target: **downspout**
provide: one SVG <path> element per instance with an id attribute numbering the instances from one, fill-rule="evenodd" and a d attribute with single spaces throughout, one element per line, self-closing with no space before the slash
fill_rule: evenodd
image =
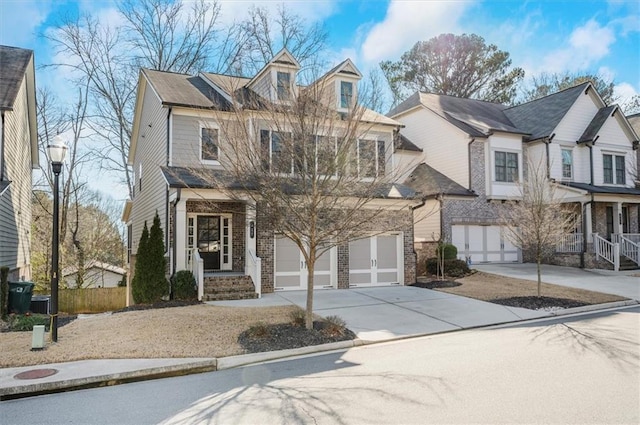
<path id="1" fill-rule="evenodd" d="M 167 187 L 165 197 L 165 245 L 168 250 L 169 240 L 169 187 Z M 167 142 L 166 145 L 166 166 L 169 166 L 170 158 L 170 144 L 171 140 L 170 133 L 170 120 L 173 108 L 169 107 L 167 116 L 166 121 L 166 130 L 167 134 L 166 138 Z"/>
<path id="2" fill-rule="evenodd" d="M 177 232 L 177 221 L 175 215 L 172 224 L 173 231 L 172 252 L 172 276 L 177 272 L 176 268 L 177 256 L 176 246 Z M 174 210 L 177 216 L 177 206 L 180 201 L 181 197 L 181 188 L 177 188 L 177 196 L 174 202 Z"/>
<path id="3" fill-rule="evenodd" d="M 468 189 L 471 190 L 472 178 L 471 168 L 472 164 L 471 157 L 471 144 L 475 142 L 475 138 L 472 138 L 468 144 L 468 170 L 469 182 Z"/>
<path id="4" fill-rule="evenodd" d="M 549 146 L 552 142 L 553 138 L 555 137 L 555 133 L 554 132 L 551 136 L 544 139 L 542 140 L 545 144 L 546 158 L 546 171 L 547 179 L 550 179 L 550 150 Z"/>
<path id="5" fill-rule="evenodd" d="M 0 153 L 0 181 L 4 181 L 4 162 L 5 140 L 5 112 L 3 109 L 1 112 L 1 128 Z"/>

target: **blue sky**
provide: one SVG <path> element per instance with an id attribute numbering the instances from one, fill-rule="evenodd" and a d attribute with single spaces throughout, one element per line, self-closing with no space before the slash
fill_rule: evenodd
<path id="1" fill-rule="evenodd" d="M 600 73 L 615 81 L 619 95 L 624 99 L 640 92 L 640 1 L 512 1 L 508 0 L 492 1 L 397 1 L 393 0 L 353 1 L 300 0 L 256 2 L 221 0 L 222 19 L 227 23 L 240 18 L 252 3 L 275 9 L 281 3 L 310 22 L 319 21 L 324 23 L 330 34 L 331 56 L 337 62 L 349 56 L 365 74 L 382 60 L 396 60 L 418 40 L 426 40 L 444 32 L 477 34 L 511 54 L 513 65 L 522 67 L 528 76 L 546 72 L 583 72 Z M 52 62 L 52 50 L 47 41 L 37 35 L 47 31 L 60 15 L 69 12 L 89 12 L 104 22 L 115 19 L 115 2 L 104 0 L 0 0 L 0 44 L 29 48 L 35 51 L 37 65 Z M 56 70 L 48 68 L 37 70 L 37 85 L 60 85 L 63 80 Z"/>

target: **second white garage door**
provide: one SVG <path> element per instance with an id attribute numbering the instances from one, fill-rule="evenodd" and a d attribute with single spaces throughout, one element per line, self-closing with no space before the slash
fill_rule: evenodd
<path id="1" fill-rule="evenodd" d="M 379 235 L 353 241 L 349 243 L 349 282 L 351 287 L 370 286 L 397 284 L 403 280 L 403 252 L 401 248 L 402 235 L 395 233 Z"/>
<path id="2" fill-rule="evenodd" d="M 452 244 L 456 246 L 458 250 L 458 258 L 465 261 L 467 257 L 470 257 L 472 263 L 503 262 L 519 262 L 519 250 L 507 238 L 503 236 L 503 229 L 499 226 L 459 225 L 452 225 Z"/>

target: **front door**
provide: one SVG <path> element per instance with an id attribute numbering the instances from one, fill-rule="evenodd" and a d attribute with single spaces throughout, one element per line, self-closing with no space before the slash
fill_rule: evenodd
<path id="1" fill-rule="evenodd" d="M 220 252 L 221 248 L 220 229 L 220 216 L 206 216 L 202 215 L 197 217 L 197 245 L 199 253 L 203 261 L 205 270 L 220 270 Z"/>

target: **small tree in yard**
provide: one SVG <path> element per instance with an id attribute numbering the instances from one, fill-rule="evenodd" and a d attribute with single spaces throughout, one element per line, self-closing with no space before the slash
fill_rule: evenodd
<path id="1" fill-rule="evenodd" d="M 537 265 L 537 296 L 541 297 L 541 264 L 546 252 L 554 249 L 559 242 L 576 227 L 577 217 L 575 210 L 563 202 L 558 192 L 556 183 L 549 180 L 546 173 L 546 167 L 541 163 L 534 163 L 529 161 L 527 177 L 518 186 L 520 201 L 510 201 L 502 211 L 502 218 L 505 223 L 505 236 L 515 245 L 523 250 L 529 250 L 533 255 Z"/>
<path id="2" fill-rule="evenodd" d="M 136 257 L 135 272 L 132 283 L 133 296 L 135 301 L 141 303 L 152 303 L 160 300 L 162 296 L 166 295 L 168 287 L 167 280 L 165 276 L 166 262 L 164 255 L 164 249 L 163 234 L 159 217 L 156 211 L 153 224 L 150 231 L 147 230 L 147 226 L 145 222 Z"/>
<path id="3" fill-rule="evenodd" d="M 223 177 L 202 171 L 201 176 L 226 191 L 231 198 L 252 200 L 259 213 L 260 224 L 273 230 L 276 236 L 289 238 L 301 250 L 307 269 L 307 295 L 305 325 L 310 330 L 313 326 L 313 303 L 314 273 L 316 261 L 332 248 L 370 235 L 374 232 L 388 231 L 393 224 L 377 224 L 376 219 L 390 209 L 408 208 L 406 202 L 388 197 L 394 177 L 386 161 L 388 150 L 393 148 L 391 140 L 385 144 L 368 135 L 380 117 L 358 106 L 355 98 L 348 112 L 338 113 L 323 89 L 331 84 L 319 80 L 314 85 L 290 92 L 290 100 L 283 104 L 272 104 L 263 99 L 234 99 L 229 111 L 216 111 L 221 136 L 220 147 L 221 164 L 227 169 Z M 363 114 L 368 114 L 368 121 L 363 120 Z"/>

